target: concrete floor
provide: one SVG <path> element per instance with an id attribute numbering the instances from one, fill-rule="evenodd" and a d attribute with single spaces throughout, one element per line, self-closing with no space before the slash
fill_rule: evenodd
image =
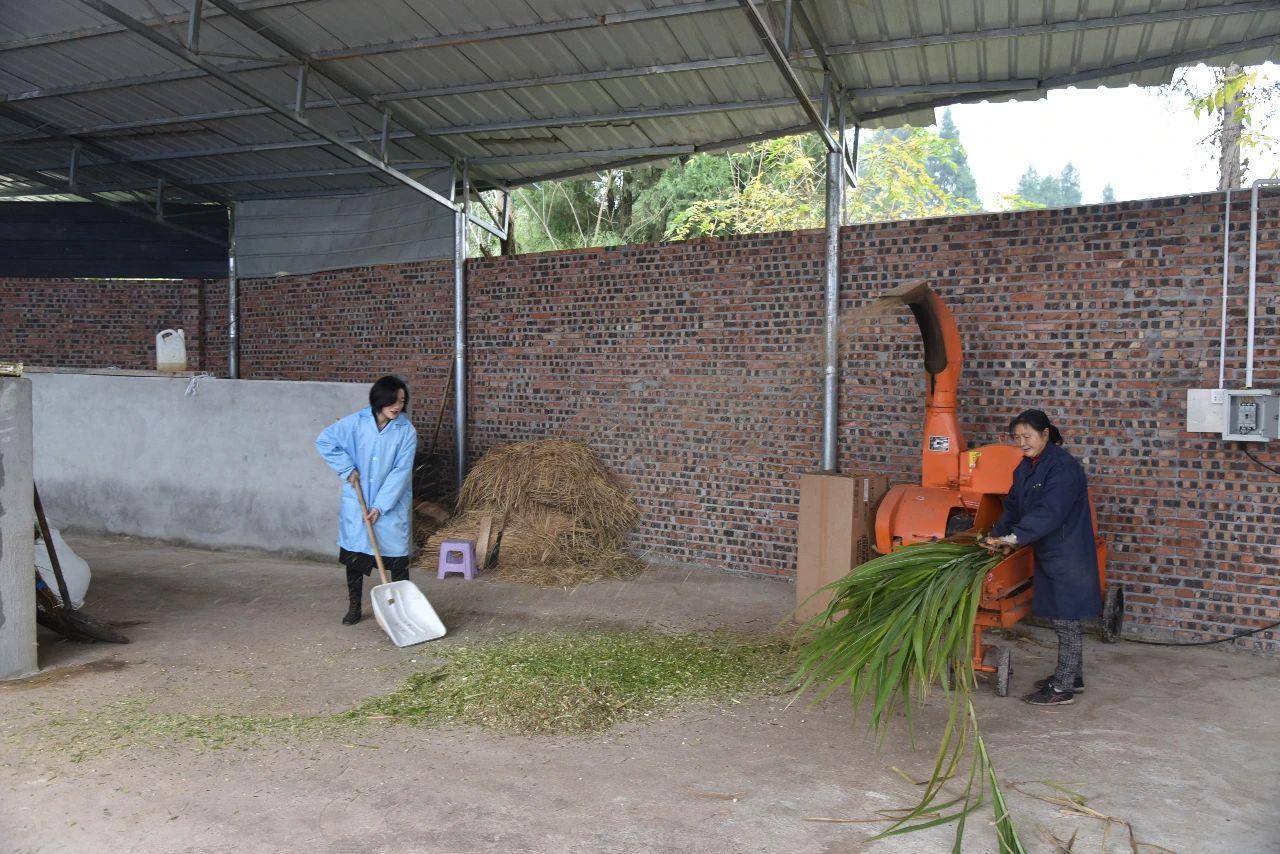
<path id="1" fill-rule="evenodd" d="M 932 852 L 949 849 L 949 828 L 867 844 L 877 824 L 806 821 L 812 817 L 858 819 L 911 802 L 915 788 L 890 768 L 925 776 L 942 718 L 936 703 L 916 718 L 921 751 L 912 752 L 896 732 L 878 754 L 841 699 L 816 707 L 765 694 L 629 723 L 592 738 L 527 738 L 472 731 L 395 727 L 343 737 L 306 736 L 287 742 L 204 750 L 186 742 L 159 749 L 118 748 L 76 762 L 46 722 L 50 712 L 88 716 L 123 699 L 152 698 L 156 710 L 189 713 L 331 713 L 388 690 L 427 660 L 431 647 L 396 650 L 370 618 L 353 628 L 340 626 L 344 593 L 338 565 L 289 560 L 259 554 L 203 551 L 129 540 L 72 538 L 71 543 L 95 568 L 87 609 L 97 616 L 127 623 L 131 646 L 81 646 L 41 633 L 41 676 L 0 686 L 0 850 L 28 852 L 224 851 L 497 852 Z M 1088 690 L 1073 707 L 1044 710 L 982 692 L 979 712 L 995 763 L 1005 781 L 1057 780 L 1085 794 L 1091 808 L 1130 821 L 1139 839 L 1182 853 L 1280 851 L 1280 712 L 1280 661 L 1220 651 L 1088 642 Z M 629 583 L 602 583 L 570 593 L 414 576 L 452 631 L 443 643 L 534 627 L 650 625 L 669 630 L 724 628 L 763 633 L 777 630 L 793 599 L 791 585 L 712 572 L 656 569 Z M 1052 804 L 1008 792 L 1024 841 L 1031 851 L 1054 851 L 1041 829 L 1065 839 L 1078 832 L 1075 851 L 1101 851 L 1102 822 L 1059 814 Z M 1017 693 L 1051 668 L 1052 645 L 1043 631 L 1013 637 Z M 986 811 L 972 826 L 970 851 L 994 850 Z M 1108 851 L 1130 851 L 1119 828 L 1110 832 Z"/>

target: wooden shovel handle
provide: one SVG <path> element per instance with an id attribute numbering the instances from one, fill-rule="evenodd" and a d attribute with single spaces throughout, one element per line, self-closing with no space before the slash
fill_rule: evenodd
<path id="1" fill-rule="evenodd" d="M 368 511 L 363 494 L 358 472 L 353 471 L 355 479 L 352 485 L 355 490 L 366 528 L 367 534 L 383 584 L 389 583 L 372 524 L 368 518 Z"/>
<path id="2" fill-rule="evenodd" d="M 42 539 L 44 540 L 61 599 L 60 608 L 73 610 L 68 589 L 52 539 L 51 532 L 37 488 L 33 485 L 34 507 L 41 532 Z"/>

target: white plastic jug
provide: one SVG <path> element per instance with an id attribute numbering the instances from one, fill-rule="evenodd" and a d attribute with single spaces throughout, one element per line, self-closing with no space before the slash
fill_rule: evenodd
<path id="1" fill-rule="evenodd" d="M 156 335 L 156 349 L 157 371 L 178 372 L 187 370 L 185 339 L 184 330 L 165 329 Z"/>

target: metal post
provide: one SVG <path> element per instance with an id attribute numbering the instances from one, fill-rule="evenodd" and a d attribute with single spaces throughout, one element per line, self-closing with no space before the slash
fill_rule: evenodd
<path id="1" fill-rule="evenodd" d="M 1226 191 L 1223 233 L 1223 247 L 1222 298 L 1221 315 L 1219 389 L 1225 388 L 1225 369 L 1226 335 L 1228 312 L 1228 290 L 1230 265 L 1229 260 L 1231 192 L 1229 187 Z"/>
<path id="2" fill-rule="evenodd" d="M 1248 303 L 1246 373 L 1245 389 L 1253 389 L 1253 365 L 1255 334 L 1256 268 L 1257 228 L 1257 218 L 1260 190 L 1259 183 L 1255 181 L 1251 194 L 1249 280 Z"/>
<path id="3" fill-rule="evenodd" d="M 296 87 L 294 111 L 295 115 L 300 116 L 304 114 L 306 106 L 307 83 L 308 78 L 309 66 L 306 62 L 299 64 L 296 79 Z"/>
<path id="4" fill-rule="evenodd" d="M 784 11 L 784 27 L 782 45 L 784 53 L 789 56 L 791 52 L 792 34 L 792 26 L 793 0 L 786 0 Z"/>
<path id="5" fill-rule="evenodd" d="M 77 172 L 81 148 L 80 144 L 77 141 L 72 148 L 68 173 L 67 185 L 69 190 L 75 191 L 77 188 Z"/>
<path id="6" fill-rule="evenodd" d="M 838 428 L 839 344 L 840 224 L 843 205 L 844 163 L 843 134 L 840 134 L 840 146 L 827 154 L 826 195 L 825 324 L 823 421 L 822 471 L 832 473 L 838 472 L 837 438 Z"/>
<path id="7" fill-rule="evenodd" d="M 190 51 L 194 53 L 199 53 L 199 39 L 201 26 L 202 10 L 203 0 L 194 0 L 189 20 L 187 38 L 187 46 Z"/>
<path id="8" fill-rule="evenodd" d="M 234 201 L 228 204 L 229 231 L 228 238 L 228 298 L 229 314 L 228 337 L 228 374 L 230 379 L 239 379 L 238 320 L 238 279 L 236 267 L 236 247 Z"/>
<path id="9" fill-rule="evenodd" d="M 465 272 L 467 245 L 467 228 L 469 208 L 469 174 L 467 166 L 463 161 L 461 172 L 461 203 L 455 213 L 454 223 L 455 233 L 454 273 L 455 349 L 454 387 L 455 393 L 455 442 L 456 486 L 461 491 L 466 472 L 466 401 L 467 383 L 466 360 L 466 289 Z"/>

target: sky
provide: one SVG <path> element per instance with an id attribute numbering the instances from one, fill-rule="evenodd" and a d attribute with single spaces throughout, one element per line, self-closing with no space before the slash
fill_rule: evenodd
<path id="1" fill-rule="evenodd" d="M 1084 204 L 1100 201 L 1104 186 L 1110 182 L 1119 201 L 1215 190 L 1217 185 L 1217 156 L 1207 139 L 1214 127 L 1208 116 L 1198 121 L 1184 98 L 1164 88 L 1129 87 L 1121 89 L 1071 89 L 1051 91 L 1045 100 L 956 106 L 950 108 L 985 208 L 998 209 L 1001 195 L 1013 192 L 1020 177 L 1030 164 L 1041 174 L 1057 175 L 1068 161 L 1079 170 Z M 1256 155 L 1246 178 L 1268 177 L 1280 170 L 1280 151 Z M 1263 81 L 1280 83 L 1280 66 L 1269 64 L 1258 67 Z M 1261 129 L 1280 137 L 1280 117 L 1272 117 Z M 1191 72 L 1193 82 L 1209 79 L 1210 72 L 1201 66 Z"/>

